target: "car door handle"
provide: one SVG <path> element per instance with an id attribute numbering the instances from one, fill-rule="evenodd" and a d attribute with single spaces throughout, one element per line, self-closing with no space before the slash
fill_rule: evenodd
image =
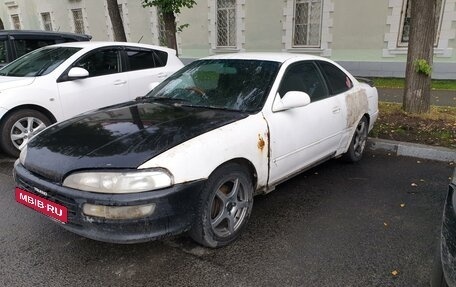
<path id="1" fill-rule="evenodd" d="M 127 81 L 121 80 L 116 80 L 115 82 L 114 80 L 114 85 L 123 85 L 127 83 Z"/>
<path id="2" fill-rule="evenodd" d="M 334 107 L 332 111 L 333 114 L 339 113 L 341 111 L 340 107 Z"/>
<path id="3" fill-rule="evenodd" d="M 166 78 L 168 75 L 165 73 L 160 73 L 156 76 L 159 78 Z"/>

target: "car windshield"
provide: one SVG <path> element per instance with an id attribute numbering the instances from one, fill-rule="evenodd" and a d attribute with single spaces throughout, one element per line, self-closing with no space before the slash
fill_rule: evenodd
<path id="1" fill-rule="evenodd" d="M 146 99 L 152 99 L 158 101 L 165 101 L 178 102 L 184 105 L 247 112 L 255 112 L 260 110 L 264 104 L 266 98 L 275 77 L 279 69 L 280 63 L 271 61 L 253 60 L 216 59 L 212 60 L 202 60 L 196 61 L 188 65 L 164 81 L 146 96 Z"/>
<path id="2" fill-rule="evenodd" d="M 67 59 L 82 48 L 68 47 L 46 47 L 31 52 L 10 63 L 10 64 L 0 69 L 0 76 L 25 77 L 33 77 L 45 75 L 51 72 Z"/>

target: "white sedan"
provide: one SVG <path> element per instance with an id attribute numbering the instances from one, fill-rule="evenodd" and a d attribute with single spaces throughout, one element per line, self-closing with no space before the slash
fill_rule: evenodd
<path id="1" fill-rule="evenodd" d="M 131 100 L 138 96 L 144 95 L 152 89 L 151 84 L 159 82 L 182 67 L 182 62 L 177 58 L 175 50 L 155 46 L 132 43 L 108 42 L 77 42 L 48 46 L 30 53 L 11 63 L 0 70 L 0 146 L 8 155 L 19 156 L 19 151 L 27 142 L 29 138 L 53 122 L 60 121 L 90 110 Z"/>
<path id="2" fill-rule="evenodd" d="M 361 159 L 366 143 L 368 132 L 373 126 L 378 114 L 377 89 L 360 82 L 334 62 L 320 57 L 286 54 L 258 54 L 254 53 L 215 56 L 193 62 L 164 81 L 146 96 L 130 102 L 98 110 L 52 126 L 33 138 L 23 150 L 14 170 L 17 187 L 15 191 L 18 202 L 48 216 L 68 230 L 93 239 L 110 242 L 127 243 L 151 240 L 187 231 L 200 244 L 211 247 L 220 247 L 228 244 L 237 238 L 246 225 L 252 209 L 254 195 L 272 191 L 278 184 L 299 173 L 328 159 L 339 157 L 355 162 Z"/>

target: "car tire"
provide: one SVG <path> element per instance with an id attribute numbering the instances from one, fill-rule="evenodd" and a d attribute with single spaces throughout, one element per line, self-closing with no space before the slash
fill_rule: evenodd
<path id="1" fill-rule="evenodd" d="M 4 152 L 9 155 L 15 157 L 19 157 L 20 150 L 28 141 L 31 137 L 51 124 L 51 120 L 42 113 L 31 109 L 25 109 L 12 112 L 11 114 L 7 115 L 0 126 L 1 130 L 1 138 L 0 145 Z"/>
<path id="2" fill-rule="evenodd" d="M 246 225 L 250 216 L 253 204 L 253 187 L 251 177 L 246 167 L 236 163 L 228 163 L 216 169 L 209 177 L 200 195 L 199 203 L 197 209 L 195 220 L 189 233 L 193 240 L 206 247 L 216 248 L 225 246 L 236 240 Z"/>
<path id="3" fill-rule="evenodd" d="M 356 127 L 350 143 L 350 145 L 346 153 L 342 155 L 342 159 L 348 162 L 358 162 L 362 157 L 365 148 L 367 143 L 368 127 L 368 121 L 366 117 L 363 117 L 359 122 Z"/>
<path id="4" fill-rule="evenodd" d="M 439 245 L 435 253 L 434 259 L 433 262 L 433 267 L 431 277 L 431 287 L 448 287 L 446 280 L 444 276 L 441 259 L 440 246 L 441 245 Z"/>

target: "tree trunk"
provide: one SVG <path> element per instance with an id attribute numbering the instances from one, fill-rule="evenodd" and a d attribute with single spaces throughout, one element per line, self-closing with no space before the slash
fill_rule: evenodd
<path id="1" fill-rule="evenodd" d="M 163 18 L 165 26 L 166 34 L 166 39 L 167 47 L 171 48 L 176 50 L 176 56 L 177 54 L 177 48 L 176 31 L 175 14 L 171 12 L 164 12 L 163 14 Z"/>
<path id="2" fill-rule="evenodd" d="M 126 37 L 122 20 L 118 6 L 117 0 L 107 0 L 107 6 L 112 25 L 114 37 L 114 41 L 127 42 Z"/>
<path id="3" fill-rule="evenodd" d="M 436 0 L 411 0 L 411 12 L 410 35 L 408 45 L 405 86 L 403 102 L 403 108 L 406 112 L 417 113 L 424 113 L 429 112 L 430 108 L 431 76 L 416 71 L 416 61 L 422 59 L 426 60 L 428 64 L 432 66 L 433 60 L 433 51 L 436 29 L 435 30 L 436 12 Z"/>

